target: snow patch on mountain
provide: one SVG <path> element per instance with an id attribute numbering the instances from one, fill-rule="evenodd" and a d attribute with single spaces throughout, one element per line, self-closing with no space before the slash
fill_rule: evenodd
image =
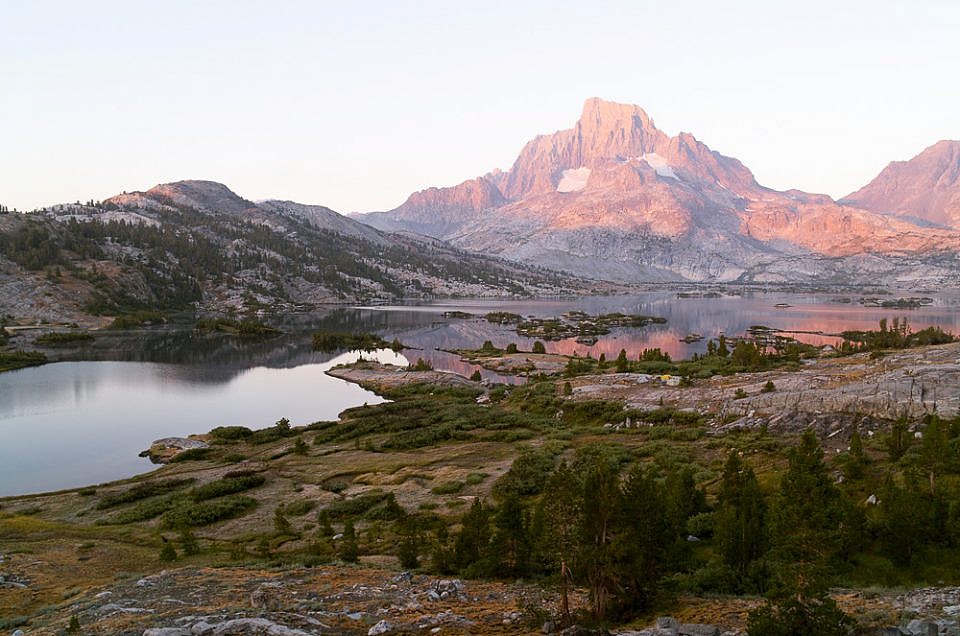
<path id="1" fill-rule="evenodd" d="M 656 153 L 646 153 L 639 158 L 645 161 L 659 176 L 679 180 L 673 169 L 664 158 Z"/>
<path id="2" fill-rule="evenodd" d="M 581 167 L 576 169 L 568 169 L 563 171 L 560 181 L 557 186 L 557 192 L 565 193 L 583 190 L 586 186 L 592 169 L 585 167 Z"/>

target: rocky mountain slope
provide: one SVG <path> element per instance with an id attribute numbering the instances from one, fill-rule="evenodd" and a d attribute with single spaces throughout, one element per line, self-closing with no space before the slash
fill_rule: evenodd
<path id="1" fill-rule="evenodd" d="M 877 177 L 864 187 L 844 198 L 842 202 L 872 211 L 891 214 L 937 225 L 960 229 L 960 141 L 943 140 L 936 143 L 908 161 L 895 161 L 890 163 Z"/>
<path id="2" fill-rule="evenodd" d="M 358 217 L 373 226 L 426 232 L 469 250 L 613 280 L 654 280 L 807 282 L 827 276 L 847 282 L 883 279 L 889 282 L 960 282 L 953 255 L 960 247 L 960 233 L 839 204 L 827 196 L 794 191 L 780 192 L 759 185 L 750 171 L 735 159 L 717 153 L 686 132 L 672 138 L 658 129 L 642 108 L 590 98 L 573 128 L 534 138 L 524 148 L 510 170 L 488 174 L 480 179 L 499 191 L 465 206 L 464 185 L 435 191 L 428 205 L 417 194 L 393 211 Z"/>
<path id="3" fill-rule="evenodd" d="M 407 230 L 430 236 L 441 236 L 455 230 L 472 219 L 477 212 L 504 205 L 507 201 L 495 184 L 485 177 L 480 177 L 449 188 L 431 188 L 414 193 L 399 207 L 388 213 L 373 213 L 368 216 L 361 215 L 354 217 L 385 230 Z"/>
<path id="4" fill-rule="evenodd" d="M 92 314 L 112 314 L 141 309 L 188 309 L 197 307 L 241 312 L 319 304 L 433 296 L 494 296 L 562 293 L 578 290 L 568 277 L 463 252 L 433 239 L 388 234 L 340 215 L 328 208 L 283 201 L 250 202 L 221 184 L 204 181 L 184 181 L 157 186 L 145 192 L 123 193 L 100 203 L 58 205 L 32 214 L 0 213 L 0 314 L 22 318 L 78 321 Z"/>

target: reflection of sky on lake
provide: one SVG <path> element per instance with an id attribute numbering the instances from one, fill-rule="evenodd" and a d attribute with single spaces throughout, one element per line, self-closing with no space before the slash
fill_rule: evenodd
<path id="1" fill-rule="evenodd" d="M 112 361 L 65 362 L 0 374 L 0 495 L 43 491 L 116 479 L 149 469 L 152 464 L 136 455 L 154 439 L 208 431 L 216 426 L 237 425 L 261 429 L 286 416 L 295 426 L 335 418 L 344 409 L 366 403 L 379 403 L 383 399 L 359 387 L 324 374 L 333 365 L 355 359 L 357 354 L 344 354 L 321 364 L 307 364 L 290 368 L 251 367 L 220 383 L 196 381 L 194 374 L 183 374 L 179 365 Z M 405 359 L 388 351 L 377 354 L 381 360 L 407 364 Z"/>

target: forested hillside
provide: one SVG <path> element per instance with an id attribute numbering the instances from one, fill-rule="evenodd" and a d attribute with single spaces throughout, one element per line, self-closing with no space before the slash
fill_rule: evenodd
<path id="1" fill-rule="evenodd" d="M 18 309 L 37 316 L 66 303 L 83 313 L 112 314 L 142 309 L 180 310 L 206 306 L 243 311 L 336 302 L 360 302 L 415 297 L 481 295 L 503 296 L 570 291 L 566 278 L 549 272 L 520 267 L 453 249 L 440 242 L 392 235 L 372 230 L 323 208 L 278 202 L 255 204 L 240 198 L 223 186 L 202 181 L 157 187 L 146 193 L 125 194 L 106 201 L 62 205 L 29 214 L 0 213 L 0 311 L 16 315 Z"/>

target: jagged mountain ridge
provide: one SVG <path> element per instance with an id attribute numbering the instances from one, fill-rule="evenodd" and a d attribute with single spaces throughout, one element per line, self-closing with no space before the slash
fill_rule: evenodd
<path id="1" fill-rule="evenodd" d="M 99 203 L 58 205 L 32 214 L 0 214 L 0 313 L 54 320 L 65 315 L 112 314 L 138 309 L 198 309 L 245 312 L 262 309 L 282 309 L 336 302 L 360 302 L 434 296 L 502 296 L 582 292 L 586 287 L 567 276 L 465 252 L 433 239 L 386 233 L 344 217 L 325 207 L 273 200 L 254 203 L 241 197 L 222 184 L 206 181 L 184 181 L 157 186 L 145 192 L 123 193 Z"/>
<path id="2" fill-rule="evenodd" d="M 862 272 L 863 255 L 879 255 L 886 274 L 910 280 L 923 273 L 910 269 L 909 263 L 960 250 L 960 234 L 949 230 L 919 226 L 911 221 L 838 204 L 827 196 L 794 191 L 780 192 L 761 186 L 743 163 L 714 151 L 686 132 L 672 138 L 658 129 L 641 107 L 588 99 L 574 128 L 534 138 L 525 146 L 509 171 L 488 173 L 483 179 L 497 186 L 508 202 L 471 209 L 471 214 L 415 207 L 410 200 L 395 211 L 356 217 L 375 226 L 416 230 L 428 225 L 438 237 L 469 250 L 613 280 L 678 280 L 711 281 L 762 280 L 785 282 L 809 280 L 806 272 L 833 268 L 852 282 L 877 271 Z M 453 199 L 458 187 L 440 190 Z M 804 267 L 796 268 L 797 260 L 807 261 Z"/>
<path id="3" fill-rule="evenodd" d="M 960 230 L 960 141 L 942 140 L 929 147 L 908 161 L 894 161 L 884 168 L 879 175 L 863 188 L 843 198 L 840 202 L 881 213 L 887 213 Z"/>

